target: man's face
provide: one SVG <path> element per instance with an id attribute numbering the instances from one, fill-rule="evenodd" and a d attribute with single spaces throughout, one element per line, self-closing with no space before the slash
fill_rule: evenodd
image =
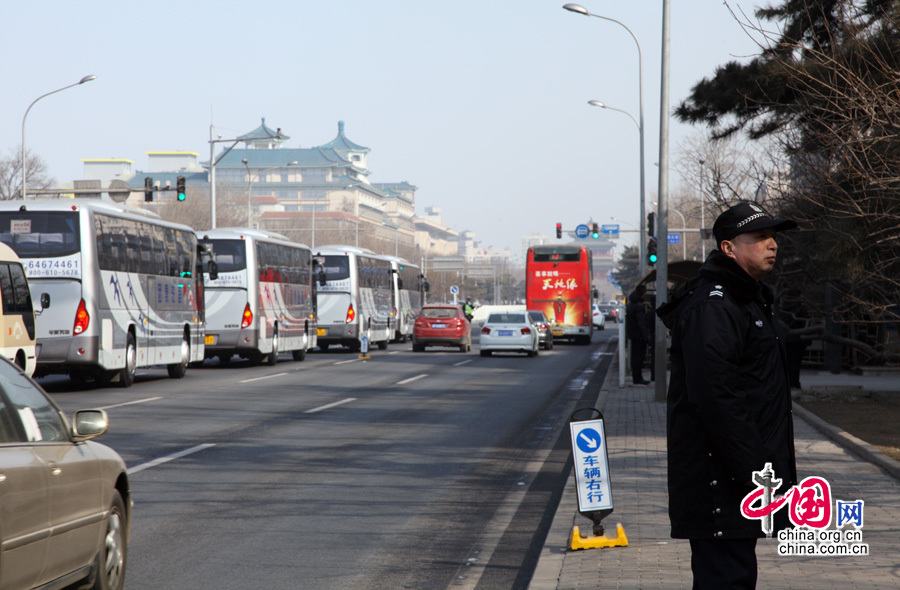
<path id="1" fill-rule="evenodd" d="M 771 229 L 742 233 L 731 240 L 723 240 L 722 245 L 722 251 L 728 256 L 734 259 L 741 268 L 756 280 L 760 280 L 764 275 L 771 271 L 775 264 L 778 245 L 775 239 L 776 231 Z"/>

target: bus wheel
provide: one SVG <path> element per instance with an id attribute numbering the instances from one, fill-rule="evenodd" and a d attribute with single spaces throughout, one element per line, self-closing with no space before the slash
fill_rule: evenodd
<path id="1" fill-rule="evenodd" d="M 380 341 L 376 344 L 379 350 L 384 350 L 388 348 L 388 341 L 386 340 L 384 341 Z"/>
<path id="2" fill-rule="evenodd" d="M 218 359 L 221 364 L 224 364 L 229 363 L 232 356 L 231 354 L 223 353 L 217 356 Z"/>
<path id="3" fill-rule="evenodd" d="M 133 385 L 136 367 L 136 350 L 135 339 L 132 333 L 128 332 L 125 356 L 125 367 L 118 372 L 118 385 L 123 388 L 127 388 Z"/>
<path id="4" fill-rule="evenodd" d="M 176 363 L 167 365 L 168 374 L 170 378 L 176 379 L 180 379 L 185 376 L 187 367 L 190 360 L 190 345 L 187 333 L 184 333 L 181 345 L 181 358 L 180 363 Z"/>
<path id="5" fill-rule="evenodd" d="M 296 350 L 292 351 L 292 355 L 294 360 L 297 361 L 304 361 L 306 357 L 306 349 L 298 349 L 300 350 Z"/>
<path id="6" fill-rule="evenodd" d="M 278 333 L 277 329 L 273 332 L 272 343 L 272 352 L 268 354 L 267 360 L 267 364 L 271 366 L 276 365 L 279 348 L 279 340 Z"/>

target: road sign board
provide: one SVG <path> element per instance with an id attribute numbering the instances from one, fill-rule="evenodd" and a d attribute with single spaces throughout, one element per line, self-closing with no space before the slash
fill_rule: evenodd
<path id="1" fill-rule="evenodd" d="M 613 508 L 609 476 L 608 462 L 603 419 L 570 422 L 570 424 L 579 508 L 579 512 L 590 512 Z"/>
<path id="2" fill-rule="evenodd" d="M 458 294 L 459 292 L 459 287 L 455 285 L 454 285 L 450 287 L 450 293 L 454 295 Z"/>
<path id="3" fill-rule="evenodd" d="M 584 224 L 580 224 L 575 228 L 575 233 L 576 237 L 581 238 L 585 238 L 589 235 L 590 231 L 588 225 Z"/>
<path id="4" fill-rule="evenodd" d="M 606 234 L 615 234 L 619 233 L 620 228 L 619 224 L 605 224 L 601 226 L 601 233 Z"/>
<path id="5" fill-rule="evenodd" d="M 668 244 L 680 244 L 681 242 L 681 234 L 679 233 L 668 233 L 668 241 L 667 239 Z"/>

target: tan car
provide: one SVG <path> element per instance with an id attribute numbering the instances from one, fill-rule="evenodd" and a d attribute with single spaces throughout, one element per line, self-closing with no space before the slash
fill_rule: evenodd
<path id="1" fill-rule="evenodd" d="M 36 588 L 60 588 L 74 584 L 96 590 L 118 590 L 123 588 L 132 501 L 124 462 L 118 454 L 107 446 L 90 441 L 108 431 L 108 418 L 104 410 L 83 410 L 76 412 L 71 426 L 62 412 L 38 385 L 7 360 L 0 358 L 0 590 L 16 590 Z"/>

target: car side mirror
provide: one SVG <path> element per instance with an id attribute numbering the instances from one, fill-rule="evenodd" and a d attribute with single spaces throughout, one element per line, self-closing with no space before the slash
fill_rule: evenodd
<path id="1" fill-rule="evenodd" d="M 208 271 L 209 281 L 213 281 L 217 280 L 218 276 L 218 266 L 216 260 L 210 260 L 208 264 Z"/>
<path id="2" fill-rule="evenodd" d="M 80 442 L 92 439 L 100 436 L 106 433 L 109 427 L 109 420 L 106 410 L 93 409 L 91 410 L 80 410 L 75 412 L 73 427 L 73 436 L 76 442 Z"/>

